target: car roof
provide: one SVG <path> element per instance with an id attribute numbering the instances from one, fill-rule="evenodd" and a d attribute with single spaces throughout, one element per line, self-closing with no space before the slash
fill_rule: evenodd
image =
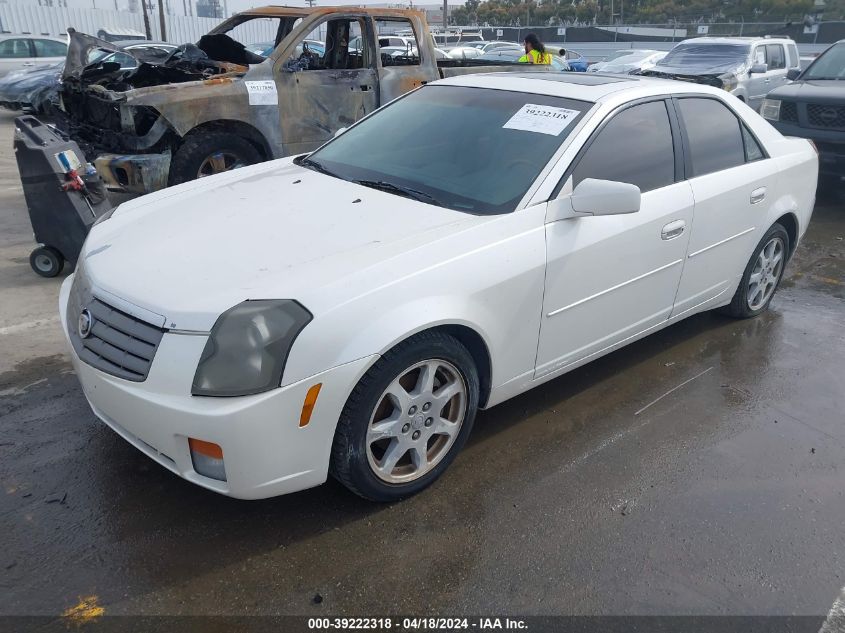
<path id="1" fill-rule="evenodd" d="M 178 46 L 167 42 L 142 40 L 120 40 L 112 42 L 112 44 L 120 48 L 141 47 L 157 47 L 178 48 Z"/>
<path id="2" fill-rule="evenodd" d="M 682 41 L 682 43 L 694 42 L 698 43 L 715 44 L 721 43 L 728 44 L 749 44 L 759 42 L 795 42 L 791 38 L 783 36 L 769 37 L 725 37 L 706 36 L 702 37 L 690 38 Z"/>
<path id="3" fill-rule="evenodd" d="M 505 90 L 597 102 L 609 96 L 628 91 L 636 94 L 633 98 L 679 93 L 699 92 L 703 94 L 719 94 L 724 92 L 708 86 L 665 79 L 621 74 L 565 73 L 548 71 L 544 72 L 504 72 L 469 75 L 460 75 L 436 82 L 432 85 L 447 85 Z"/>
<path id="4" fill-rule="evenodd" d="M 0 36 L 0 41 L 10 39 L 42 39 L 54 41 L 62 43 L 67 44 L 67 38 L 62 38 L 58 37 L 41 35 L 37 34 L 4 34 Z"/>

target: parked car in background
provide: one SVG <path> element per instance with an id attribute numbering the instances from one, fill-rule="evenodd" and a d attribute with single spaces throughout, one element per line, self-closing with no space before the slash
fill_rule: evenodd
<path id="1" fill-rule="evenodd" d="M 97 37 L 102 40 L 115 43 L 120 42 L 125 42 L 130 40 L 135 41 L 146 41 L 148 37 L 143 33 L 130 28 L 110 26 L 101 28 L 97 32 Z"/>
<path id="2" fill-rule="evenodd" d="M 275 48 L 275 42 L 269 41 L 251 44 L 246 46 L 246 50 L 255 54 L 268 58 Z M 325 45 L 322 41 L 310 39 L 302 41 L 310 51 L 322 56 L 325 54 Z M 295 55 L 301 55 L 303 51 L 303 46 L 301 43 L 295 50 Z M 352 46 L 354 46 L 354 39 Z"/>
<path id="3" fill-rule="evenodd" d="M 59 91 L 64 64 L 64 60 L 58 64 L 10 73 L 0 80 L 0 107 L 15 111 L 25 110 L 37 113 L 44 112 L 49 103 L 53 101 Z M 128 40 L 111 43 L 107 49 L 92 49 L 88 55 L 88 64 L 117 63 L 122 70 L 136 69 L 141 61 L 152 63 L 164 61 L 168 55 L 178 48 L 174 45 L 164 42 Z M 111 47 L 119 47 L 121 51 L 114 51 Z"/>
<path id="4" fill-rule="evenodd" d="M 501 62 L 508 62 L 516 64 L 525 53 L 523 49 L 498 49 L 485 53 L 476 59 L 481 61 L 486 60 Z M 567 72 L 572 70 L 564 58 L 558 55 L 551 54 L 551 66 L 554 70 Z M 523 64 L 527 69 L 531 69 L 534 64 Z"/>
<path id="5" fill-rule="evenodd" d="M 829 47 L 802 72 L 790 70 L 790 78 L 794 79 L 793 83 L 772 90 L 763 101 L 760 114 L 785 135 L 811 139 L 817 147 L 820 157 L 820 172 L 824 178 L 840 183 L 845 179 L 845 39 Z"/>
<path id="6" fill-rule="evenodd" d="M 448 56 L 453 59 L 474 59 L 481 56 L 485 53 L 479 48 L 467 46 L 458 46 L 447 51 Z"/>
<path id="7" fill-rule="evenodd" d="M 587 58 L 580 53 L 567 48 L 564 56 L 571 70 L 578 72 L 586 72 L 589 66 L 589 62 Z M 547 46 L 547 52 L 558 53 L 553 47 Z"/>
<path id="8" fill-rule="evenodd" d="M 640 72 L 651 68 L 668 53 L 664 51 L 629 49 L 615 53 L 607 59 L 601 62 L 595 63 L 588 68 L 588 72 L 599 72 L 628 74 Z"/>
<path id="9" fill-rule="evenodd" d="M 523 45 L 515 42 L 501 41 L 475 41 L 471 42 L 466 42 L 461 44 L 462 47 L 469 47 L 476 48 L 485 53 L 500 49 L 523 49 Z"/>
<path id="10" fill-rule="evenodd" d="M 812 216 L 818 159 L 808 140 L 785 137 L 729 94 L 712 87 L 632 77 L 526 72 L 460 76 L 424 85 L 358 122 L 312 153 L 255 165 L 125 203 L 92 226 L 75 271 L 60 287 L 60 318 L 77 376 L 94 413 L 126 441 L 176 475 L 217 493 L 247 499 L 270 497 L 320 485 L 330 474 L 354 492 L 375 501 L 394 501 L 419 492 L 440 477 L 466 442 L 478 408 L 488 408 L 692 315 L 719 307 L 737 319 L 764 313 Z"/>
<path id="11" fill-rule="evenodd" d="M 0 39 L 0 78 L 11 72 L 26 70 L 54 65 L 65 60 L 67 52 L 67 45 L 66 40 L 48 37 L 19 35 L 2 35 Z"/>
<path id="12" fill-rule="evenodd" d="M 704 37 L 681 41 L 661 60 L 641 74 L 695 82 L 719 87 L 733 94 L 756 110 L 760 108 L 763 99 L 769 91 L 788 82 L 787 74 L 791 70 L 799 70 L 800 62 L 797 47 L 793 40 L 786 38 L 729 38 Z"/>

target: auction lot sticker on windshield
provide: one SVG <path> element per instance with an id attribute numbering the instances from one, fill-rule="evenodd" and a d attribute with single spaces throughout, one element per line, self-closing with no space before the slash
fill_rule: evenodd
<path id="1" fill-rule="evenodd" d="M 244 81 L 249 95 L 249 105 L 278 105 L 277 95 L 277 91 L 275 82 L 271 80 L 263 80 L 259 81 Z"/>
<path id="2" fill-rule="evenodd" d="M 503 128 L 533 132 L 556 136 L 566 129 L 573 119 L 578 115 L 579 111 L 543 105 L 526 104 L 504 124 Z"/>

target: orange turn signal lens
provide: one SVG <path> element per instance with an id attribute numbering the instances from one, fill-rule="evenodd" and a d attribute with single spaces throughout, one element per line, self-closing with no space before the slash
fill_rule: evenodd
<path id="1" fill-rule="evenodd" d="M 300 427 L 304 427 L 310 422 L 311 416 L 321 389 L 323 383 L 317 383 L 309 388 L 304 401 L 299 424 Z"/>
<path id="2" fill-rule="evenodd" d="M 198 454 L 216 459 L 223 459 L 223 452 L 221 447 L 217 444 L 192 438 L 189 438 L 189 446 L 191 451 Z"/>

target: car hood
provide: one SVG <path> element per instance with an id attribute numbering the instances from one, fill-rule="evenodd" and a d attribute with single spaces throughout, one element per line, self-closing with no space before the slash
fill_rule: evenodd
<path id="1" fill-rule="evenodd" d="M 111 218 L 92 228 L 80 257 L 87 277 L 95 288 L 163 317 L 168 328 L 208 331 L 220 313 L 247 299 L 286 298 L 298 300 L 316 315 L 369 290 L 420 270 L 426 259 L 422 250 L 433 242 L 466 230 L 491 219 L 437 207 L 337 179 L 294 165 L 290 159 L 280 159 L 170 188 L 120 205 Z"/>
<path id="2" fill-rule="evenodd" d="M 777 88 L 769 93 L 768 97 L 796 101 L 811 101 L 815 103 L 845 103 L 845 80 L 814 80 L 804 81 L 800 80 Z"/>
<path id="3" fill-rule="evenodd" d="M 109 42 L 83 33 L 80 33 L 71 28 L 68 31 L 69 38 L 68 49 L 62 76 L 63 80 L 71 78 L 79 79 L 83 71 L 89 64 L 89 55 L 93 50 L 100 49 L 111 52 L 121 52 L 120 48 Z M 125 53 L 134 57 L 130 52 Z"/>

